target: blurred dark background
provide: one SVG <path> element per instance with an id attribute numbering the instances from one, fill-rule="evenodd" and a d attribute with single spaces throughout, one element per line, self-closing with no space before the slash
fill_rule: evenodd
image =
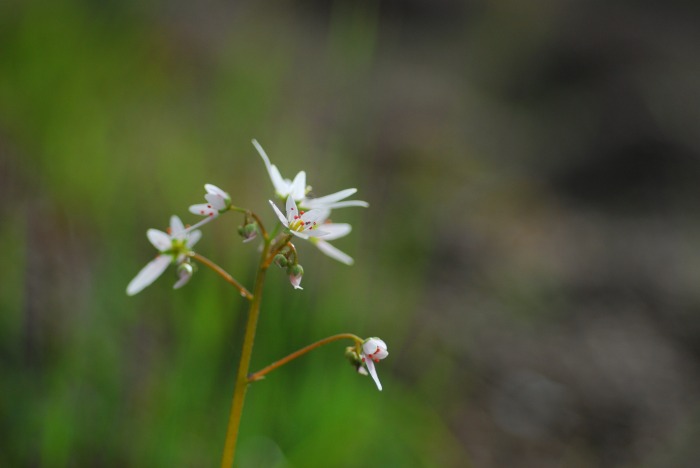
<path id="1" fill-rule="evenodd" d="M 298 245 L 305 270 L 304 292 L 294 291 L 279 270 L 269 275 L 253 363 L 256 369 L 314 340 L 339 332 L 382 337 L 391 355 L 379 365 L 383 393 L 343 361 L 343 344 L 329 346 L 272 373 L 248 392 L 237 461 L 239 467 L 415 467 L 696 467 L 700 461 L 700 159 L 700 6 L 692 2 L 379 0 L 254 2 L 10 1 L 0 3 L 0 240 L 4 252 L 0 278 L 0 466 L 120 466 L 217 466 L 222 448 L 245 316 L 245 303 L 210 271 L 200 271 L 186 288 L 172 292 L 173 270 L 133 299 L 123 294 L 127 283 L 155 253 L 144 235 L 149 227 L 164 229 L 172 213 L 194 222 L 186 206 L 200 202 L 205 182 L 216 184 L 271 222 L 271 183 L 249 140 L 256 137 L 287 178 L 304 168 L 317 196 L 354 186 L 371 208 L 334 211 L 334 220 L 354 223 L 352 235 L 335 243 L 357 259 L 353 268 L 333 262 L 308 245 Z M 199 250 L 251 286 L 257 252 L 234 235 L 240 221 L 231 215 L 207 226 Z"/>

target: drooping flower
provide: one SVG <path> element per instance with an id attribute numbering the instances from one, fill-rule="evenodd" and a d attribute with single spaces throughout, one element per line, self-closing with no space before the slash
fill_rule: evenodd
<path id="1" fill-rule="evenodd" d="M 191 205 L 188 210 L 193 214 L 214 218 L 220 214 L 226 212 L 231 206 L 231 199 L 228 193 L 214 185 L 210 184 L 205 184 L 205 189 L 207 192 L 204 196 L 208 203 Z"/>
<path id="2" fill-rule="evenodd" d="M 300 285 L 303 275 L 303 268 L 297 264 L 292 266 L 292 267 L 288 269 L 290 282 L 295 289 L 304 289 Z"/>
<path id="3" fill-rule="evenodd" d="M 288 195 L 286 203 L 286 217 L 272 200 L 269 201 L 271 205 L 281 222 L 289 231 L 292 234 L 303 239 L 308 239 L 312 237 L 326 236 L 326 232 L 318 229 L 318 219 L 325 214 L 320 210 L 311 210 L 307 212 L 299 210 L 292 196 Z"/>
<path id="4" fill-rule="evenodd" d="M 321 229 L 327 233 L 323 238 L 312 238 L 308 240 L 325 254 L 330 257 L 338 261 L 347 265 L 353 265 L 354 259 L 328 242 L 348 235 L 352 229 L 351 225 L 347 223 L 335 223 L 327 222 L 328 215 L 330 214 L 330 210 L 323 210 L 322 215 L 317 222 L 322 226 Z"/>
<path id="5" fill-rule="evenodd" d="M 387 347 L 383 340 L 375 337 L 366 339 L 362 345 L 362 359 L 369 373 L 375 382 L 379 390 L 382 391 L 382 386 L 379 380 L 374 364 L 387 357 L 388 353 Z"/>
<path id="6" fill-rule="evenodd" d="M 331 209 L 352 206 L 368 207 L 369 203 L 358 200 L 351 200 L 341 201 L 349 196 L 357 192 L 357 188 L 349 188 L 326 196 L 315 198 L 307 198 L 306 196 L 311 188 L 306 186 L 306 172 L 300 171 L 293 180 L 283 178 L 278 169 L 275 165 L 271 163 L 267 155 L 257 140 L 253 139 L 252 142 L 266 165 L 267 170 L 274 187 L 277 196 L 282 199 L 285 199 L 291 195 L 295 202 L 299 203 L 302 208 L 307 210 L 318 209 Z"/>
<path id="7" fill-rule="evenodd" d="M 201 237 L 201 231 L 197 230 L 186 229 L 179 217 L 173 215 L 170 220 L 169 233 L 154 229 L 148 229 L 147 234 L 148 239 L 160 253 L 144 267 L 128 285 L 126 291 L 127 295 L 135 295 L 156 280 L 165 270 L 172 263 L 180 265 L 185 261 L 192 248 Z M 177 288 L 185 284 L 189 278 L 185 269 L 183 274 L 179 274 L 179 279 L 175 286 Z"/>

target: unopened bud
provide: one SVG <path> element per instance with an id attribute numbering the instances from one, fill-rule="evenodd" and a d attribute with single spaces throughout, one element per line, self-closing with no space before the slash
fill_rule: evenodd
<path id="1" fill-rule="evenodd" d="M 296 264 L 291 266 L 287 269 L 289 276 L 290 282 L 295 289 L 304 289 L 300 285 L 302 279 L 303 273 L 303 269 L 300 265 Z"/>
<path id="2" fill-rule="evenodd" d="M 250 223 L 240 228 L 239 232 L 244 239 L 244 242 L 248 242 L 251 241 L 257 237 L 257 227 L 255 223 Z"/>
<path id="3" fill-rule="evenodd" d="M 190 280 L 193 275 L 194 271 L 193 266 L 189 263 L 185 262 L 180 264 L 177 269 L 176 272 L 178 276 L 178 281 L 174 284 L 173 289 L 178 289 L 182 287 Z"/>
<path id="4" fill-rule="evenodd" d="M 298 264 L 295 264 L 290 267 L 288 271 L 291 276 L 299 276 L 297 277 L 303 276 L 304 272 L 304 270 L 302 266 Z"/>
<path id="5" fill-rule="evenodd" d="M 273 263 L 274 263 L 281 268 L 285 268 L 287 266 L 288 262 L 287 258 L 283 255 L 281 254 L 277 254 L 273 259 Z"/>
<path id="6" fill-rule="evenodd" d="M 354 346 L 350 346 L 346 348 L 345 355 L 346 358 L 349 362 L 355 369 L 359 373 L 363 375 L 367 375 L 367 371 L 363 365 L 361 357 L 358 354 Z"/>

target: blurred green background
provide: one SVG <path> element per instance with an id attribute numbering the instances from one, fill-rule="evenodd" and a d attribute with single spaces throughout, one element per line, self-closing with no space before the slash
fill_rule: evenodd
<path id="1" fill-rule="evenodd" d="M 126 284 L 155 253 L 144 231 L 165 227 L 172 213 L 194 222 L 186 207 L 201 201 L 204 183 L 214 183 L 272 223 L 271 184 L 250 140 L 256 137 L 287 178 L 304 168 L 317 196 L 354 186 L 371 208 L 334 211 L 334 221 L 353 223 L 353 234 L 335 243 L 356 258 L 353 268 L 334 262 L 309 245 L 297 244 L 305 270 L 304 291 L 294 291 L 280 270 L 270 270 L 252 365 L 255 370 L 310 342 L 341 331 L 384 338 L 391 354 L 378 368 L 385 390 L 379 393 L 370 379 L 356 375 L 343 358 L 345 342 L 328 346 L 278 370 L 248 391 L 236 464 L 241 467 L 515 467 L 698 466 L 700 430 L 700 61 L 699 8 L 691 2 L 516 1 L 394 0 L 252 2 L 8 1 L 0 3 L 0 233 L 4 264 L 0 271 L 0 466 L 110 466 L 129 467 L 216 466 L 220 460 L 245 317 L 245 302 L 210 271 L 202 269 L 184 289 L 172 292 L 173 270 L 133 299 L 124 295 Z M 229 215 L 207 226 L 198 248 L 250 287 L 258 251 L 235 235 L 240 220 Z"/>

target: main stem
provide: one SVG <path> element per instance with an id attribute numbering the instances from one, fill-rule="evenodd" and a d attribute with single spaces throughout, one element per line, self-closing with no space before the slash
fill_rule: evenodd
<path id="1" fill-rule="evenodd" d="M 266 271 L 268 267 L 267 258 L 270 247 L 270 239 L 265 239 L 255 282 L 252 299 L 250 305 L 241 355 L 236 380 L 223 455 L 221 464 L 221 468 L 231 468 L 234 460 L 237 439 L 246 391 L 249 383 L 248 376 L 250 363 L 260 309 L 261 300 Z"/>

